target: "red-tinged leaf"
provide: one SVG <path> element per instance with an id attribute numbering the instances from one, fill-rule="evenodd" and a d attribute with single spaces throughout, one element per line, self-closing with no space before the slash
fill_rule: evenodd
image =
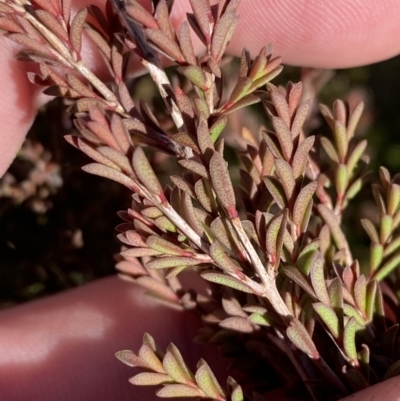
<path id="1" fill-rule="evenodd" d="M 347 241 L 340 226 L 340 222 L 330 208 L 323 204 L 318 205 L 318 210 L 325 222 L 328 226 L 334 240 L 339 250 L 343 249 L 346 250 L 348 249 Z"/>
<path id="2" fill-rule="evenodd" d="M 18 23 L 11 19 L 4 17 L 0 17 L 0 29 L 1 29 L 7 32 L 25 34 L 24 30 Z M 0 12 L 2 12 L 1 9 L 0 7 Z"/>
<path id="3" fill-rule="evenodd" d="M 238 279 L 228 276 L 224 274 L 211 271 L 206 271 L 201 273 L 201 276 L 206 280 L 218 284 L 239 290 L 246 293 L 254 293 L 254 291 L 251 287 L 247 286 L 244 282 Z"/>
<path id="4" fill-rule="evenodd" d="M 121 117 L 118 114 L 114 113 L 111 115 L 110 127 L 115 139 L 119 146 L 122 152 L 126 154 L 132 147 L 132 141 L 130 136 L 122 121 Z"/>
<path id="5" fill-rule="evenodd" d="M 346 354 L 353 362 L 358 364 L 357 361 L 357 351 L 356 347 L 355 338 L 356 332 L 358 328 L 358 325 L 354 317 L 351 317 L 346 325 L 344 329 L 343 342 L 343 344 L 344 350 Z"/>
<path id="6" fill-rule="evenodd" d="M 130 189 L 136 189 L 136 185 L 133 180 L 124 174 L 113 169 L 109 167 L 96 163 L 91 163 L 81 168 L 87 173 L 110 179 L 128 187 Z"/>
<path id="7" fill-rule="evenodd" d="M 146 270 L 137 259 L 136 263 L 129 260 L 124 260 L 119 262 L 115 265 L 116 269 L 124 273 L 134 276 L 140 276 L 148 274 Z"/>
<path id="8" fill-rule="evenodd" d="M 143 386 L 151 386 L 163 384 L 167 383 L 171 383 L 174 381 L 166 374 L 147 372 L 143 372 L 136 375 L 129 379 L 129 382 L 134 385 Z"/>
<path id="9" fill-rule="evenodd" d="M 317 299 L 317 297 L 312 287 L 305 276 L 296 268 L 291 266 L 284 266 L 280 268 L 288 278 L 289 278 L 297 284 L 313 298 Z"/>
<path id="10" fill-rule="evenodd" d="M 68 23 L 70 19 L 71 7 L 72 0 L 61 0 L 62 11 L 63 19 Z"/>
<path id="11" fill-rule="evenodd" d="M 154 350 L 154 347 L 149 344 L 143 343 L 139 351 L 138 356 L 147 364 L 150 369 L 158 373 L 164 374 L 165 372 L 161 362 L 159 358 L 156 354 Z"/>
<path id="12" fill-rule="evenodd" d="M 375 184 L 372 184 L 372 190 L 374 198 L 380 214 L 386 214 L 386 204 L 384 195 L 382 189 L 379 185 Z"/>
<path id="13" fill-rule="evenodd" d="M 185 191 L 182 195 L 182 207 L 183 215 L 186 221 L 195 231 L 199 236 L 203 236 L 204 234 L 204 227 L 201 221 L 199 220 L 194 207 L 193 206 L 192 201 L 189 195 L 189 194 L 185 193 Z"/>
<path id="14" fill-rule="evenodd" d="M 6 34 L 7 38 L 33 51 L 38 53 L 39 58 L 42 55 L 47 56 L 51 58 L 53 58 L 52 54 L 46 45 L 35 40 L 24 34 L 18 33 L 12 33 L 8 35 L 7 36 Z"/>
<path id="15" fill-rule="evenodd" d="M 324 275 L 324 260 L 319 252 L 315 252 L 313 259 L 311 262 L 310 273 L 310 277 L 313 287 L 318 299 L 322 302 L 329 306 L 330 304 L 330 300 L 328 292 L 326 286 Z"/>
<path id="16" fill-rule="evenodd" d="M 208 182 L 203 179 L 199 179 L 195 184 L 194 188 L 196 196 L 196 198 L 200 203 L 203 208 L 208 212 L 212 213 L 216 208 L 215 201 L 214 202 L 212 191 L 208 183 Z"/>
<path id="17" fill-rule="evenodd" d="M 107 166 L 116 170 L 121 171 L 121 168 L 111 160 L 103 155 L 97 151 L 93 145 L 84 139 L 77 137 L 68 135 L 64 137 L 70 144 L 79 149 L 95 161 L 99 163 Z"/>
<path id="18" fill-rule="evenodd" d="M 310 136 L 301 142 L 297 149 L 293 158 L 292 164 L 292 168 L 293 174 L 296 179 L 302 175 L 303 175 L 305 170 L 308 159 L 308 155 L 314 143 L 315 136 Z"/>
<path id="19" fill-rule="evenodd" d="M 275 159 L 275 165 L 276 171 L 285 192 L 286 198 L 290 203 L 293 193 L 295 186 L 295 179 L 293 174 L 292 169 L 289 163 L 282 159 Z"/>
<path id="20" fill-rule="evenodd" d="M 171 176 L 170 178 L 173 183 L 181 190 L 187 193 L 193 198 L 195 198 L 196 197 L 193 186 L 179 176 Z"/>
<path id="21" fill-rule="evenodd" d="M 296 199 L 293 209 L 293 221 L 297 227 L 300 227 L 303 221 L 308 205 L 312 199 L 313 196 L 317 187 L 317 183 L 318 182 L 314 181 L 303 187 Z"/>
<path id="22" fill-rule="evenodd" d="M 238 317 L 234 316 L 236 317 L 231 317 L 224 319 L 221 323 L 220 321 L 219 326 L 225 329 L 238 332 L 241 333 L 252 333 L 254 330 L 254 326 L 253 326 L 248 318 Z"/>
<path id="23" fill-rule="evenodd" d="M 146 156 L 142 148 L 138 146 L 134 151 L 132 159 L 132 163 L 135 173 L 144 186 L 151 192 L 156 195 L 160 198 L 161 202 L 165 202 L 165 197 L 163 189 Z"/>
<path id="24" fill-rule="evenodd" d="M 279 118 L 284 122 L 287 127 L 290 127 L 291 120 L 290 115 L 289 107 L 286 100 L 284 96 L 283 96 L 278 92 L 272 92 L 271 95 L 271 99 L 276 111 Z"/>
<path id="25" fill-rule="evenodd" d="M 91 26 L 85 26 L 84 29 L 87 34 L 95 44 L 97 47 L 104 55 L 109 61 L 111 57 L 111 49 L 108 43 L 102 34 L 101 34 Z"/>
<path id="26" fill-rule="evenodd" d="M 10 6 L 4 3 L 0 3 L 0 12 L 3 13 L 8 14 L 8 13 L 12 14 L 14 13 L 14 9 Z"/>
<path id="27" fill-rule="evenodd" d="M 194 152 L 196 154 L 200 154 L 200 150 L 196 142 L 192 136 L 186 133 L 182 132 L 183 133 L 178 133 L 172 136 L 173 141 L 180 145 L 185 146 L 191 148 Z M 193 132 L 195 131 L 194 124 L 193 126 Z M 192 121 L 193 123 L 193 118 Z"/>
<path id="28" fill-rule="evenodd" d="M 187 63 L 191 65 L 197 65 L 197 60 L 194 51 L 190 35 L 190 29 L 187 20 L 181 24 L 178 35 L 180 47 L 182 53 Z"/>
<path id="29" fill-rule="evenodd" d="M 369 236 L 372 243 L 379 243 L 379 236 L 377 231 L 375 227 L 371 221 L 367 219 L 361 219 L 361 224 L 368 235 Z"/>
<path id="30" fill-rule="evenodd" d="M 212 38 L 211 49 L 211 53 L 214 58 L 219 62 L 224 54 L 227 46 L 229 43 L 236 29 L 239 19 L 234 10 L 230 12 L 225 12 L 220 19 L 217 24 L 214 30 Z"/>
<path id="31" fill-rule="evenodd" d="M 356 128 L 363 112 L 364 107 L 364 103 L 360 102 L 353 111 L 350 116 L 348 120 L 347 127 L 347 137 L 349 141 L 353 138 Z"/>
<path id="32" fill-rule="evenodd" d="M 47 11 L 43 10 L 36 10 L 36 14 L 41 22 L 54 34 L 59 38 L 65 42 L 69 41 L 68 33 L 53 14 Z"/>
<path id="33" fill-rule="evenodd" d="M 264 178 L 264 182 L 269 192 L 272 196 L 277 205 L 282 209 L 286 207 L 286 198 L 284 190 L 280 181 L 276 178 L 271 176 L 272 177 L 266 177 Z"/>
<path id="34" fill-rule="evenodd" d="M 291 129 L 292 137 L 295 138 L 300 134 L 302 128 L 304 123 L 307 118 L 309 110 L 310 104 L 310 103 L 307 99 L 307 101 L 300 105 L 297 110 L 295 116 L 291 125 Z"/>
<path id="35" fill-rule="evenodd" d="M 389 379 L 397 376 L 400 375 L 400 360 L 397 361 L 396 361 L 391 365 L 390 365 L 385 374 L 383 378 L 383 380 L 387 380 Z"/>
<path id="36" fill-rule="evenodd" d="M 125 155 L 121 153 L 121 152 L 109 147 L 105 146 L 100 146 L 96 148 L 98 152 L 110 160 L 118 166 L 120 170 L 122 170 L 126 173 L 127 173 L 132 177 L 134 177 L 134 173 L 129 160 Z"/>
<path id="37" fill-rule="evenodd" d="M 58 85 L 52 85 L 45 89 L 42 93 L 51 96 L 69 98 L 77 98 L 81 97 L 80 93 L 72 89 L 68 86 Z M 97 101 L 93 99 L 91 99 L 95 102 Z"/>
<path id="38" fill-rule="evenodd" d="M 181 52 L 179 47 L 176 42 L 167 37 L 164 32 L 158 29 L 146 29 L 145 31 L 147 36 L 153 43 L 170 57 L 179 63 L 184 63 L 185 61 L 183 54 Z"/>
<path id="39" fill-rule="evenodd" d="M 319 359 L 319 354 L 317 349 L 306 329 L 299 320 L 293 319 L 290 323 L 289 327 L 287 328 L 286 333 L 288 337 L 292 342 L 295 346 L 308 355 L 311 359 Z"/>
<path id="40" fill-rule="evenodd" d="M 161 258 L 156 258 L 147 263 L 146 267 L 153 269 L 164 269 L 173 267 L 188 266 L 195 266 L 200 264 L 203 262 L 200 260 L 187 257 L 163 257 Z"/>
<path id="41" fill-rule="evenodd" d="M 201 358 L 197 366 L 197 370 L 195 374 L 195 380 L 199 387 L 204 393 L 208 397 L 215 400 L 225 398 L 225 395 L 214 374 L 211 370 L 207 363 Z"/>
<path id="42" fill-rule="evenodd" d="M 156 391 L 156 396 L 163 398 L 197 397 L 203 397 L 203 392 L 199 389 L 195 387 L 187 385 L 181 384 L 170 384 L 172 385 L 167 385 L 161 389 Z"/>
<path id="43" fill-rule="evenodd" d="M 179 160 L 178 162 L 184 167 L 188 170 L 193 172 L 199 175 L 204 178 L 208 178 L 208 174 L 206 169 L 204 165 L 199 163 L 194 160 L 189 159 L 185 159 L 183 160 Z"/>
<path id="44" fill-rule="evenodd" d="M 211 42 L 211 30 L 214 23 L 212 14 L 210 6 L 208 0 L 189 0 L 192 9 L 195 17 L 196 22 L 205 38 L 206 45 L 209 45 Z"/>
<path id="45" fill-rule="evenodd" d="M 89 121 L 87 122 L 86 123 L 86 127 L 102 141 L 103 143 L 116 150 L 120 149 L 118 144 L 109 128 L 108 123 L 106 124 L 100 122 L 94 121 Z"/>
<path id="46" fill-rule="evenodd" d="M 214 151 L 214 153 L 210 160 L 210 174 L 212 185 L 217 197 L 221 204 L 227 211 L 230 218 L 235 218 L 239 215 L 236 209 L 236 199 L 228 169 L 225 161 L 220 153 Z"/>
<path id="47" fill-rule="evenodd" d="M 174 41 L 175 39 L 175 33 L 171 23 L 170 12 L 168 5 L 166 0 L 158 0 L 154 16 L 158 23 L 159 28 L 161 29 L 168 38 Z"/>
<path id="48" fill-rule="evenodd" d="M 135 280 L 137 284 L 149 290 L 148 294 L 155 295 L 155 297 L 161 299 L 159 300 L 164 300 L 168 301 L 171 305 L 179 305 L 179 298 L 170 288 L 160 281 L 157 280 L 152 277 L 147 276 L 139 277 Z M 157 372 L 163 373 L 161 370 Z"/>
<path id="49" fill-rule="evenodd" d="M 153 16 L 145 9 L 138 3 L 133 3 L 135 4 L 127 4 L 126 7 L 126 11 L 129 16 L 136 21 L 143 25 L 144 27 L 154 29 L 158 29 L 159 27 L 157 22 Z"/>
<path id="50" fill-rule="evenodd" d="M 321 113 L 330 127 L 332 130 L 333 128 L 334 118 L 332 113 L 328 106 L 324 105 L 325 104 L 321 104 L 319 105 L 320 111 Z"/>
<path id="51" fill-rule="evenodd" d="M 287 125 L 281 118 L 272 116 L 272 121 L 275 131 L 277 137 L 283 153 L 283 155 L 286 161 L 290 161 L 292 156 L 293 149 L 293 145 L 291 133 Z"/>
<path id="52" fill-rule="evenodd" d="M 340 325 L 339 320 L 334 310 L 325 304 L 321 302 L 312 304 L 313 308 L 320 318 L 328 328 L 330 332 L 334 338 L 338 339 L 340 335 Z"/>
<path id="53" fill-rule="evenodd" d="M 117 352 L 115 355 L 120 361 L 127 365 L 131 367 L 149 368 L 148 364 L 138 356 L 131 351 L 129 350 L 124 350 Z"/>
<path id="54" fill-rule="evenodd" d="M 76 53 L 80 54 L 82 45 L 82 35 L 83 29 L 88 13 L 87 8 L 82 8 L 76 15 L 73 20 L 71 24 L 70 31 L 70 42 L 73 49 Z"/>
<path id="55" fill-rule="evenodd" d="M 262 76 L 268 60 L 267 59 L 267 49 L 265 45 L 260 51 L 258 55 L 254 60 L 252 64 L 250 69 L 246 75 L 253 81 L 261 77 Z"/>

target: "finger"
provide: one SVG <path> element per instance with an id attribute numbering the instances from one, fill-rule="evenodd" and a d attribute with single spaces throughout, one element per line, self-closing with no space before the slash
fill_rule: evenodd
<path id="1" fill-rule="evenodd" d="M 154 388 L 133 387 L 127 380 L 139 371 L 128 367 L 117 360 L 114 355 L 117 351 L 125 349 L 139 350 L 144 332 L 149 332 L 164 349 L 171 340 L 177 345 L 185 358 L 193 369 L 204 353 L 203 347 L 191 342 L 200 325 L 199 320 L 190 313 L 182 313 L 159 306 L 145 296 L 142 289 L 113 277 L 42 300 L 1 312 L 0 341 L 0 386 L 2 395 L 9 401 L 25 401 L 28 394 L 31 400 L 51 401 L 124 400 L 155 400 Z"/>
<path id="2" fill-rule="evenodd" d="M 242 0 L 238 10 L 240 17 L 239 25 L 229 48 L 233 54 L 239 55 L 243 47 L 248 48 L 254 56 L 261 47 L 269 43 L 273 43 L 274 53 L 283 57 L 283 63 L 301 66 L 324 68 L 343 68 L 372 63 L 392 57 L 400 52 L 400 26 L 398 19 L 400 4 L 397 0 L 383 0 L 378 2 L 374 0 L 313 0 Z M 181 21 L 186 12 L 191 12 L 187 1 L 175 1 L 177 19 Z"/>

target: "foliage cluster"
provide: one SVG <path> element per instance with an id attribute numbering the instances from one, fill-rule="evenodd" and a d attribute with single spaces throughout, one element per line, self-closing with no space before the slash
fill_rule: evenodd
<path id="1" fill-rule="evenodd" d="M 398 299 L 396 268 L 400 261 L 400 189 L 398 176 L 391 177 L 387 169 L 380 168 L 380 183 L 372 186 L 377 209 L 377 222 L 364 219 L 361 223 L 371 240 L 369 262 L 364 265 L 354 259 L 343 226 L 343 215 L 349 203 L 359 192 L 370 175 L 365 172 L 367 142 L 354 136 L 364 105 L 360 104 L 352 110 L 342 101 L 336 101 L 331 109 L 322 104 L 320 110 L 331 130 L 331 137 L 307 136 L 303 129 L 311 104 L 302 98 L 302 83 L 278 87 L 269 82 L 282 71 L 281 60 L 272 56 L 270 47 L 264 47 L 254 59 L 243 49 L 238 76 L 232 89 L 226 94 L 222 71 L 223 56 L 237 25 L 239 0 L 221 0 L 211 7 L 207 0 L 191 0 L 192 12 L 176 32 L 169 18 L 173 1 L 157 0 L 149 11 L 134 1 L 109 0 L 104 13 L 94 5 L 81 10 L 71 19 L 71 1 L 50 2 L 42 0 L 0 0 L 0 26 L 9 38 L 24 47 L 16 58 L 38 64 L 39 74 L 29 73 L 29 80 L 44 87 L 45 94 L 67 98 L 78 133 L 66 136 L 66 140 L 94 160 L 82 170 L 121 183 L 132 191 L 132 206 L 119 214 L 123 222 L 117 228 L 123 246 L 117 266 L 123 277 L 146 288 L 150 296 L 173 308 L 197 311 L 205 323 L 197 339 L 217 345 L 240 372 L 240 384 L 231 378 L 223 389 L 205 361 L 201 360 L 193 374 L 173 343 L 164 353 L 147 333 L 137 354 L 125 350 L 116 354 L 120 360 L 143 371 L 130 380 L 135 385 L 161 385 L 158 396 L 237 401 L 262 399 L 272 387 L 263 374 L 266 365 L 280 378 L 288 394 L 298 389 L 299 383 L 308 390 L 305 399 L 337 399 L 400 373 L 400 346 L 396 310 L 392 304 Z M 225 142 L 222 135 L 231 113 L 256 103 L 263 105 L 271 127 L 247 140 L 246 146 L 235 150 L 241 162 L 239 183 L 233 182 L 229 163 L 224 156 Z M 126 80 L 131 57 L 140 60 L 157 86 L 170 118 L 143 102 L 134 103 Z M 113 80 L 107 85 L 90 70 L 82 57 L 82 35 L 85 31 L 103 56 Z M 148 147 L 165 153 L 180 164 L 181 175 L 171 175 L 169 184 L 163 187 L 146 154 Z M 182 286 L 178 275 L 188 268 L 195 271 L 210 284 L 206 296 Z M 160 61 L 160 54 L 177 65 L 180 78 L 171 83 Z M 199 57 L 194 53 L 191 32 L 204 44 L 204 53 Z"/>

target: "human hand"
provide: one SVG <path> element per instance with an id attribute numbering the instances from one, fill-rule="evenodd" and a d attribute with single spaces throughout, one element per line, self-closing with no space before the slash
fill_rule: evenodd
<path id="1" fill-rule="evenodd" d="M 9 401 L 30 399 L 57 400 L 148 399 L 143 397 L 154 392 L 131 387 L 125 378 L 131 373 L 112 356 L 116 350 L 127 348 L 137 349 L 144 331 L 152 332 L 160 342 L 173 341 L 179 345 L 184 355 L 192 354 L 192 361 L 196 361 L 204 352 L 191 353 L 195 349 L 185 341 L 193 337 L 198 324 L 186 315 L 166 310 L 143 300 L 142 291 L 127 285 L 113 277 L 57 296 L 12 309 L 1 313 L 0 344 L 0 390 Z M 400 50 L 398 18 L 400 3 L 395 0 L 377 2 L 340 0 L 298 1 L 291 7 L 289 0 L 243 0 L 239 10 L 241 21 L 230 50 L 237 55 L 245 45 L 254 55 L 264 43 L 273 42 L 276 55 L 282 55 L 285 63 L 318 67 L 345 67 L 377 61 L 397 54 Z M 0 175 L 4 172 L 17 152 L 43 98 L 39 96 L 39 91 L 27 82 L 26 75 L 27 66 L 12 59 L 13 45 L 3 40 L 0 50 L 0 119 L 2 126 L 0 141 Z M 177 0 L 175 10 L 175 18 L 178 24 L 188 7 L 187 1 Z M 84 0 L 77 7 L 82 7 L 95 1 Z M 88 64 L 95 66 L 94 60 L 89 55 Z"/>

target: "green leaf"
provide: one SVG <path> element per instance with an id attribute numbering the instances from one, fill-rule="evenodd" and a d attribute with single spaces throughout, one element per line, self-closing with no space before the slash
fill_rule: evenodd
<path id="1" fill-rule="evenodd" d="M 355 340 L 356 333 L 359 326 L 355 318 L 351 317 L 347 323 L 344 329 L 343 342 L 344 351 L 349 358 L 354 361 L 357 361 L 357 352 Z"/>
<path id="2" fill-rule="evenodd" d="M 179 351 L 174 344 L 170 344 L 163 359 L 163 366 L 166 374 L 171 378 L 170 381 L 183 384 L 189 384 L 193 381 L 194 377 L 193 376 L 187 367 Z"/>
<path id="3" fill-rule="evenodd" d="M 346 163 L 348 171 L 350 177 L 354 174 L 354 170 L 362 156 L 367 146 L 367 142 L 366 140 L 362 140 L 362 141 L 358 143 L 351 153 L 347 160 L 347 163 Z"/>
<path id="4" fill-rule="evenodd" d="M 239 265 L 230 258 L 225 252 L 223 248 L 218 241 L 214 241 L 210 247 L 210 255 L 222 270 L 227 273 L 234 274 L 241 270 Z"/>
<path id="5" fill-rule="evenodd" d="M 137 146 L 133 154 L 132 160 L 132 164 L 135 172 L 141 182 L 148 190 L 154 194 L 159 196 L 163 202 L 165 200 L 165 196 L 161 185 L 142 148 Z"/>
<path id="6" fill-rule="evenodd" d="M 317 187 L 317 183 L 318 182 L 314 181 L 303 187 L 296 199 L 293 209 L 293 221 L 299 229 L 303 221 L 308 205 L 312 198 L 314 194 Z"/>
<path id="7" fill-rule="evenodd" d="M 217 273 L 213 271 L 206 271 L 201 273 L 201 277 L 208 281 L 225 286 L 236 289 L 243 292 L 250 293 L 255 293 L 252 289 L 244 283 L 238 279 L 231 277 L 221 273 Z"/>
<path id="8" fill-rule="evenodd" d="M 319 355 L 318 351 L 309 334 L 306 329 L 299 320 L 293 319 L 290 323 L 289 327 L 285 330 L 288 337 L 292 342 L 295 346 L 308 355 L 311 359 L 319 359 Z"/>
<path id="9" fill-rule="evenodd" d="M 314 145 L 315 137 L 311 135 L 301 142 L 297 148 L 291 164 L 294 177 L 297 178 L 304 174 L 304 172 L 308 158 L 309 152 Z M 293 133 L 293 129 L 292 127 L 292 135 Z"/>
<path id="10" fill-rule="evenodd" d="M 377 288 L 378 285 L 376 280 L 372 280 L 368 282 L 366 290 L 366 305 L 365 310 L 368 321 L 372 321 L 373 317 L 376 298 Z"/>
<path id="11" fill-rule="evenodd" d="M 364 275 L 361 275 L 356 281 L 354 287 L 354 296 L 356 304 L 359 309 L 362 313 L 366 313 L 366 291 L 367 281 Z"/>
<path id="12" fill-rule="evenodd" d="M 171 398 L 192 397 L 203 397 L 203 392 L 199 389 L 195 387 L 183 384 L 170 384 L 172 385 L 167 385 L 159 390 L 155 391 L 157 396 L 163 398 Z"/>
<path id="13" fill-rule="evenodd" d="M 216 142 L 226 125 L 227 123 L 227 117 L 225 116 L 223 116 L 218 119 L 218 120 L 214 122 L 210 128 L 210 134 L 211 140 L 214 144 Z"/>
<path id="14" fill-rule="evenodd" d="M 320 245 L 320 241 L 319 238 L 317 238 L 305 246 L 301 251 L 297 259 L 296 264 L 299 269 L 305 274 L 307 275 L 309 274 L 309 270 L 311 266 L 312 257 L 314 253 L 314 252 L 318 250 Z"/>
<path id="15" fill-rule="evenodd" d="M 397 268 L 400 264 L 400 252 L 396 254 L 390 259 L 378 270 L 374 276 L 375 279 L 379 282 L 383 280 L 386 277 L 393 272 L 393 270 Z"/>
<path id="16" fill-rule="evenodd" d="M 383 259 L 383 257 L 384 247 L 379 243 L 371 243 L 370 248 L 370 272 L 373 273 L 380 265 Z"/>
<path id="17" fill-rule="evenodd" d="M 322 302 L 329 306 L 330 304 L 330 300 L 328 292 L 326 287 L 324 275 L 324 260 L 319 252 L 318 252 L 313 255 L 313 259 L 311 262 L 310 272 L 310 276 L 313 288 L 318 299 Z"/>
<path id="18" fill-rule="evenodd" d="M 362 317 L 357 309 L 352 306 L 348 304 L 344 304 L 343 307 L 343 311 L 345 315 L 351 318 L 353 318 L 357 321 L 359 325 L 364 326 L 365 324 L 363 317 Z"/>
<path id="19" fill-rule="evenodd" d="M 354 136 L 355 130 L 361 117 L 364 107 L 364 103 L 361 101 L 356 107 L 351 114 L 348 120 L 347 127 L 347 135 L 349 141 Z"/>
<path id="20" fill-rule="evenodd" d="M 348 246 L 347 245 L 347 241 L 340 226 L 340 223 L 333 211 L 323 204 L 318 204 L 318 210 L 324 220 L 328 226 L 334 240 L 339 250 L 347 250 Z"/>
<path id="21" fill-rule="evenodd" d="M 346 157 L 348 148 L 348 141 L 347 137 L 346 128 L 340 121 L 335 121 L 334 124 L 334 134 L 336 145 L 337 150 L 341 161 L 344 161 Z"/>
<path id="22" fill-rule="evenodd" d="M 192 66 L 185 67 L 181 67 L 179 71 L 189 79 L 192 83 L 203 91 L 207 90 L 208 89 L 207 82 L 205 75 L 202 68 L 196 65 L 192 65 Z"/>
<path id="23" fill-rule="evenodd" d="M 380 240 L 381 244 L 386 244 L 392 232 L 393 223 L 393 219 L 390 215 L 385 214 L 381 216 L 380 227 Z"/>
<path id="24" fill-rule="evenodd" d="M 140 349 L 138 354 L 143 361 L 145 361 L 151 370 L 155 371 L 155 372 L 164 374 L 165 372 L 162 364 L 158 357 L 156 355 L 152 348 L 148 345 L 147 344 L 143 344 Z"/>
<path id="25" fill-rule="evenodd" d="M 340 325 L 339 320 L 334 310 L 325 304 L 321 302 L 313 304 L 312 305 L 315 311 L 328 328 L 334 338 L 338 339 L 340 336 Z"/>
<path id="26" fill-rule="evenodd" d="M 284 209 L 282 212 L 274 216 L 270 222 L 266 234 L 266 249 L 271 262 L 274 266 L 279 265 L 280 261 L 280 257 L 283 243 L 283 239 L 286 228 L 287 222 L 287 209 Z"/>
<path id="27" fill-rule="evenodd" d="M 345 164 L 340 163 L 335 169 L 335 186 L 339 199 L 343 199 L 347 187 L 348 181 L 348 173 L 347 168 Z"/>
<path id="28" fill-rule="evenodd" d="M 207 397 L 217 400 L 225 396 L 225 395 L 215 376 L 206 362 L 202 358 L 197 365 L 197 370 L 195 374 L 195 379 L 200 389 L 204 392 Z"/>
<path id="29" fill-rule="evenodd" d="M 186 257 L 164 257 L 160 258 L 156 258 L 147 263 L 146 267 L 153 269 L 162 269 L 174 267 L 185 266 L 194 266 L 198 265 L 202 263 L 202 261 L 197 259 Z"/>
<path id="30" fill-rule="evenodd" d="M 174 244 L 160 237 L 152 235 L 147 238 L 146 243 L 149 247 L 159 252 L 167 255 L 171 255 L 186 256 L 191 257 L 195 255 L 192 251 L 185 250 Z"/>
<path id="31" fill-rule="evenodd" d="M 342 309 L 343 307 L 343 290 L 341 278 L 337 277 L 336 278 L 332 280 L 331 284 L 330 284 L 328 292 L 329 292 L 330 303 L 333 309 L 337 312 L 338 309 Z"/>
<path id="32" fill-rule="evenodd" d="M 129 382 L 134 385 L 145 386 L 152 386 L 172 382 L 172 381 L 168 375 L 159 373 L 145 372 L 143 372 L 136 375 L 129 379 Z"/>
<path id="33" fill-rule="evenodd" d="M 334 146 L 331 141 L 327 138 L 326 137 L 322 137 L 320 140 L 323 148 L 331 160 L 335 163 L 339 163 L 339 157 Z"/>
<path id="34" fill-rule="evenodd" d="M 264 177 L 264 182 L 269 192 L 272 196 L 277 205 L 282 209 L 285 208 L 286 202 L 286 197 L 281 183 L 277 178 L 270 176 L 266 177 Z"/>

